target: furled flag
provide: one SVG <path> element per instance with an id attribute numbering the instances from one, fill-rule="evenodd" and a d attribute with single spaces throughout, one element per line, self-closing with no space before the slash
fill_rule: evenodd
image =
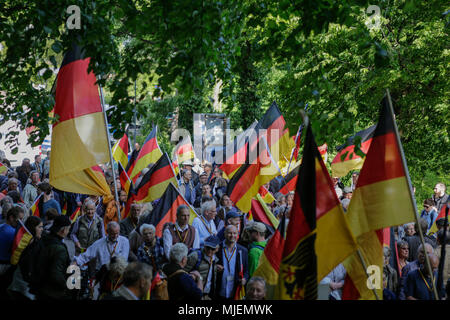
<path id="1" fill-rule="evenodd" d="M 294 197 L 294 202 L 290 214 L 290 218 L 282 258 L 278 283 L 276 290 L 276 297 L 282 300 L 317 299 L 317 288 L 320 281 L 340 263 L 353 253 L 356 249 L 356 242 L 347 225 L 342 208 L 334 190 L 332 182 L 315 142 L 310 124 L 306 128 L 305 146 Z"/>
<path id="2" fill-rule="evenodd" d="M 157 126 L 155 126 L 151 132 L 147 137 L 141 149 L 140 150 L 135 162 L 133 168 L 128 171 L 130 179 L 135 183 L 139 176 L 142 170 L 152 163 L 156 163 L 160 158 L 162 154 L 157 141 Z"/>
<path id="3" fill-rule="evenodd" d="M 36 216 L 40 218 L 43 213 L 43 193 L 41 193 L 36 199 L 30 209 L 31 213 L 32 216 Z"/>
<path id="4" fill-rule="evenodd" d="M 179 142 L 174 149 L 174 153 L 173 151 L 174 157 L 172 158 L 176 158 L 178 165 L 182 165 L 184 161 L 191 160 L 195 158 L 195 155 L 193 147 L 190 136 L 186 136 L 180 141 Z"/>
<path id="5" fill-rule="evenodd" d="M 263 185 L 259 190 L 258 192 L 261 196 L 265 203 L 270 204 L 274 201 L 275 201 L 275 199 L 271 192 Z"/>
<path id="6" fill-rule="evenodd" d="M 415 220 L 415 213 L 412 200 L 412 194 L 407 179 L 407 168 L 403 164 L 400 140 L 397 134 L 396 126 L 388 100 L 388 96 L 384 96 L 378 123 L 374 132 L 371 144 L 369 149 L 347 212 L 346 217 L 353 234 L 357 240 L 359 250 L 362 258 L 366 265 L 378 266 L 379 270 L 383 270 L 382 233 L 383 228 L 400 225 Z M 367 276 L 359 257 L 355 253 L 344 262 L 344 266 L 351 281 L 347 281 L 348 285 L 357 289 L 359 298 L 365 300 L 377 298 L 374 293 L 367 285 Z M 378 298 L 382 297 L 382 286 L 376 290 Z M 382 285 L 382 272 L 379 281 Z"/>
<path id="7" fill-rule="evenodd" d="M 436 233 L 438 230 L 436 223 L 438 219 L 445 218 L 445 211 L 448 206 L 450 206 L 450 202 L 445 205 L 443 205 L 438 215 L 435 220 L 435 221 L 431 227 L 428 233 L 429 234 L 431 235 Z"/>
<path id="8" fill-rule="evenodd" d="M 119 179 L 123 190 L 128 194 L 129 194 L 131 185 L 132 185 L 132 182 L 126 171 L 120 162 L 118 162 L 119 172 Z"/>
<path id="9" fill-rule="evenodd" d="M 274 299 L 274 290 L 278 282 L 278 278 L 280 270 L 280 265 L 282 257 L 284 247 L 285 243 L 286 223 L 286 216 L 283 215 L 278 227 L 275 232 L 272 236 L 268 241 L 261 256 L 257 267 L 252 276 L 259 276 L 265 279 L 266 283 L 267 293 L 266 298 L 270 300 Z"/>
<path id="10" fill-rule="evenodd" d="M 124 169 L 128 164 L 129 143 L 127 135 L 126 136 L 126 132 L 121 139 L 117 141 L 117 142 L 113 147 L 112 149 L 113 157 L 117 162 L 121 164 Z"/>
<path id="11" fill-rule="evenodd" d="M 31 241 L 33 237 L 32 235 L 26 228 L 21 221 L 19 221 L 21 225 L 21 226 L 16 233 L 12 244 L 11 251 L 12 252 L 10 261 L 12 265 L 17 265 L 20 259 L 21 254 Z"/>
<path id="12" fill-rule="evenodd" d="M 276 163 L 272 157 L 264 136 L 258 138 L 258 142 L 247 154 L 247 159 L 245 164 L 241 166 L 229 182 L 227 190 L 227 193 L 237 208 L 246 214 L 251 208 L 251 199 L 257 194 L 260 187 L 274 178 L 279 175 L 279 169 Z M 247 146 L 250 147 L 251 143 Z"/>
<path id="13" fill-rule="evenodd" d="M 92 72 L 88 73 L 88 69 L 90 58 L 84 58 L 84 51 L 75 44 L 70 51 L 66 53 L 58 73 L 56 83 L 55 107 L 54 112 L 58 119 L 53 126 L 51 143 L 52 157 L 50 168 L 50 184 L 60 190 L 82 194 L 97 195 L 110 195 L 111 191 L 108 187 L 104 189 L 105 184 L 97 185 L 90 172 L 86 172 L 92 167 L 100 163 L 105 163 L 109 161 L 108 144 L 106 133 L 106 127 L 95 76 Z"/>
<path id="14" fill-rule="evenodd" d="M 284 182 L 282 187 L 280 188 L 279 192 L 283 194 L 283 195 L 287 195 L 290 192 L 295 190 L 295 185 L 296 187 L 299 172 L 300 164 L 300 163 L 297 165 L 284 177 L 283 182 Z"/>
<path id="15" fill-rule="evenodd" d="M 243 299 L 245 295 L 245 286 L 244 286 L 239 283 L 236 289 L 234 300 L 243 300 Z M 244 272 L 242 260 L 242 255 L 239 255 L 240 261 L 239 274 L 239 278 L 240 280 L 244 279 Z"/>
<path id="16" fill-rule="evenodd" d="M 348 173 L 353 170 L 358 170 L 362 167 L 364 162 L 364 158 L 363 158 L 355 152 L 355 141 L 356 137 L 360 137 L 361 143 L 360 150 L 366 155 L 368 151 L 372 140 L 376 125 L 370 127 L 357 133 L 353 136 L 349 138 L 345 144 L 337 147 L 338 154 L 336 155 L 331 164 L 332 173 L 333 177 L 343 177 Z"/>
<path id="17" fill-rule="evenodd" d="M 76 221 L 80 215 L 81 211 L 81 208 L 79 207 L 78 206 L 72 214 L 71 213 L 70 220 L 72 224 L 76 222 Z"/>
<path id="18" fill-rule="evenodd" d="M 156 205 L 153 210 L 151 215 L 146 219 L 145 223 L 148 223 L 154 225 L 156 229 L 155 236 L 161 237 L 164 224 L 168 222 L 175 223 L 176 219 L 176 212 L 177 208 L 181 205 L 187 205 L 190 209 L 190 220 L 189 224 L 191 224 L 194 218 L 197 217 L 197 214 L 193 208 L 189 204 L 180 193 L 176 187 L 171 183 L 170 183 L 160 201 Z"/>
<path id="19" fill-rule="evenodd" d="M 169 158 L 166 152 L 150 169 L 143 177 L 140 183 L 136 188 L 135 193 L 136 194 L 134 200 L 139 203 L 146 202 L 151 202 L 162 197 L 170 183 L 177 185 L 177 181 Z"/>

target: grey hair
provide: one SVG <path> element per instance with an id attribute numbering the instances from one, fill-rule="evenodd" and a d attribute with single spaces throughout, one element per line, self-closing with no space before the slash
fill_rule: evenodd
<path id="1" fill-rule="evenodd" d="M 108 264 L 108 270 L 112 272 L 115 272 L 122 275 L 124 272 L 128 264 L 128 263 L 123 257 L 117 256 L 116 258 L 115 256 L 115 261 Z"/>
<path id="2" fill-rule="evenodd" d="M 92 206 L 96 207 L 95 203 L 92 199 L 88 198 L 87 197 L 83 204 L 83 208 L 84 210 L 87 206 L 88 205 L 94 205 Z"/>
<path id="3" fill-rule="evenodd" d="M 204 215 L 205 211 L 209 210 L 215 207 L 216 205 L 215 201 L 209 200 L 211 201 L 207 201 L 201 204 L 201 214 Z"/>
<path id="4" fill-rule="evenodd" d="M 40 173 L 36 170 L 32 170 L 31 172 L 30 170 L 29 177 L 31 179 L 33 174 L 38 173 L 38 174 Z"/>
<path id="5" fill-rule="evenodd" d="M 155 227 L 151 224 L 144 223 L 144 225 L 143 223 L 139 229 L 141 236 L 143 232 L 146 229 L 150 229 L 154 232 L 156 231 Z"/>
<path id="6" fill-rule="evenodd" d="M 138 261 L 128 264 L 123 274 L 123 282 L 124 286 L 127 287 L 135 285 L 142 279 L 152 279 L 152 275 L 153 271 L 151 266 L 145 263 Z"/>
<path id="7" fill-rule="evenodd" d="M 411 223 L 407 223 L 403 225 L 403 228 L 406 229 L 411 225 L 414 226 L 414 222 L 409 222 Z"/>
<path id="8" fill-rule="evenodd" d="M 182 213 L 180 212 L 185 209 L 187 209 L 189 212 L 189 207 L 186 205 L 181 205 L 179 207 L 178 205 L 176 212 L 176 216 L 177 216 Z"/>
<path id="9" fill-rule="evenodd" d="M 119 223 L 115 222 L 116 221 L 112 221 L 108 223 L 107 226 L 106 230 L 108 231 L 115 227 L 119 227 L 120 229 L 120 227 Z"/>
<path id="10" fill-rule="evenodd" d="M 254 276 L 252 277 L 251 277 L 247 283 L 247 288 L 249 288 L 251 284 L 258 282 L 262 283 L 264 287 L 264 291 L 266 292 L 267 290 L 266 286 L 266 282 L 265 282 L 264 278 L 258 276 Z"/>
<path id="11" fill-rule="evenodd" d="M 183 258 L 187 257 L 188 253 L 188 249 L 186 245 L 183 243 L 177 243 L 171 248 L 170 253 L 170 261 L 176 263 L 180 263 L 183 259 Z"/>

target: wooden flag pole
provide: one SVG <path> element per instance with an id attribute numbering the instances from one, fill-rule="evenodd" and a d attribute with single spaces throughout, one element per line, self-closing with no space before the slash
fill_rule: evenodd
<path id="1" fill-rule="evenodd" d="M 118 212 L 118 219 L 119 223 L 121 220 L 121 216 L 119 204 L 119 200 L 117 188 L 116 184 L 116 176 L 114 166 L 114 158 L 113 160 L 111 145 L 109 131 L 108 127 L 108 123 L 105 106 L 104 103 L 104 98 L 103 94 L 102 87 L 103 86 L 99 85 L 100 91 L 101 104 L 102 106 L 105 123 L 105 126 L 107 138 L 108 148 L 110 157 L 110 161 L 112 170 L 114 185 L 114 189 L 116 205 Z"/>
<path id="2" fill-rule="evenodd" d="M 394 129 L 397 142 L 401 156 L 402 163 L 405 173 L 407 180 L 410 196 L 411 202 L 414 209 L 414 217 L 419 230 L 418 229 L 420 238 L 423 248 L 424 252 L 427 271 L 433 281 L 433 275 L 431 266 L 428 255 L 426 251 L 426 248 L 421 226 L 419 222 L 418 212 L 415 199 L 412 190 L 412 185 L 402 146 L 400 139 L 396 121 L 389 89 L 386 89 L 386 93 L 388 101 L 390 113 L 393 120 Z M 439 298 L 434 280 L 432 286 L 436 301 L 440 299 Z"/>

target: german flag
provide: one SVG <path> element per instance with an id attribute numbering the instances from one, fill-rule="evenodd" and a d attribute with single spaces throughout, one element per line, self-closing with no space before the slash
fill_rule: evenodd
<path id="1" fill-rule="evenodd" d="M 53 126 L 51 143 L 52 155 L 50 170 L 50 184 L 60 190 L 82 194 L 97 195 L 111 195 L 109 187 L 105 189 L 101 186 L 96 185 L 90 174 L 86 170 L 100 163 L 105 163 L 109 161 L 108 141 L 106 134 L 106 127 L 95 76 L 92 72 L 88 73 L 89 59 L 84 57 L 84 51 L 75 44 L 64 58 L 57 77 L 56 84 L 55 104 L 54 113 L 59 119 Z"/>
<path id="2" fill-rule="evenodd" d="M 73 213 L 72 213 L 70 217 L 71 223 L 75 223 L 79 216 L 80 216 L 81 212 L 81 208 L 79 207 L 77 207 Z"/>
<path id="3" fill-rule="evenodd" d="M 294 199 L 294 203 L 291 210 L 289 223 L 280 271 L 279 284 L 277 288 L 277 295 L 279 299 L 303 299 L 308 300 L 317 298 L 317 287 L 319 282 L 334 268 L 356 250 L 356 243 L 347 224 L 339 201 L 334 190 L 332 182 L 313 137 L 311 126 L 307 125 L 303 158 L 299 172 Z"/>
<path id="4" fill-rule="evenodd" d="M 43 193 L 41 193 L 38 197 L 33 204 L 30 209 L 31 213 L 32 216 L 36 216 L 40 218 L 43 213 Z"/>
<path id="5" fill-rule="evenodd" d="M 284 178 L 284 182 L 285 182 L 283 186 L 279 191 L 281 193 L 286 196 L 289 192 L 294 191 L 296 186 L 299 172 L 300 165 L 298 165 L 288 173 Z"/>
<path id="6" fill-rule="evenodd" d="M 258 192 L 265 203 L 270 204 L 274 201 L 275 201 L 275 199 L 271 192 L 264 187 L 266 186 L 261 186 Z"/>
<path id="7" fill-rule="evenodd" d="M 372 142 L 359 176 L 358 182 L 348 209 L 346 216 L 349 225 L 358 243 L 359 250 L 367 265 L 377 265 L 381 271 L 383 266 L 382 237 L 382 229 L 406 223 L 415 220 L 415 211 L 412 203 L 412 195 L 407 178 L 407 168 L 403 164 L 400 140 L 397 134 L 396 126 L 389 103 L 387 95 L 383 100 L 379 120 L 372 138 Z M 362 267 L 358 257 L 354 255 L 343 263 L 352 282 L 359 293 L 359 297 L 364 300 L 376 298 L 373 292 L 366 286 L 367 278 L 365 271 Z M 379 298 L 383 296 L 380 288 L 377 292 Z"/>
<path id="8" fill-rule="evenodd" d="M 122 188 L 127 194 L 129 193 L 132 182 L 130 178 L 127 173 L 126 168 L 125 170 L 120 162 L 118 162 L 119 172 L 119 177 Z"/>
<path id="9" fill-rule="evenodd" d="M 284 248 L 285 242 L 286 220 L 286 216 L 283 216 L 278 227 L 275 232 L 272 236 L 268 241 L 265 248 L 263 253 L 260 258 L 259 263 L 256 269 L 253 274 L 253 276 L 259 276 L 266 280 L 266 284 L 267 290 L 266 299 L 270 300 L 274 299 L 274 289 L 278 282 L 278 278 L 280 270 L 280 265 Z"/>
<path id="10" fill-rule="evenodd" d="M 172 162 L 172 166 L 174 170 L 175 175 L 178 176 L 180 169 L 179 171 L 179 167 L 177 159 L 175 158 Z"/>
<path id="11" fill-rule="evenodd" d="M 291 138 L 290 140 L 289 129 L 284 127 L 286 127 L 286 123 L 276 103 L 277 102 L 273 102 L 262 118 L 260 120 L 256 128 L 258 134 L 262 128 L 268 131 L 266 137 L 268 145 L 276 163 L 283 158 L 287 159 L 290 157 L 291 151 L 295 145 Z"/>
<path id="12" fill-rule="evenodd" d="M 146 223 L 149 223 L 155 226 L 156 230 L 156 236 L 161 237 L 164 224 L 168 222 L 174 223 L 176 220 L 176 212 L 177 208 L 181 205 L 187 205 L 190 209 L 190 225 L 197 214 L 195 211 L 184 198 L 179 192 L 175 186 L 171 183 L 170 183 L 160 201 L 156 205 L 153 210 Z"/>
<path id="13" fill-rule="evenodd" d="M 275 217 L 262 198 L 259 194 L 257 194 L 255 199 L 251 199 L 251 209 L 249 213 L 252 217 L 253 220 L 261 222 L 272 228 L 272 231 L 278 228 L 279 222 L 276 217 Z"/>
<path id="14" fill-rule="evenodd" d="M 190 160 L 196 157 L 195 156 L 195 155 L 193 147 L 190 136 L 186 136 L 178 143 L 174 150 L 174 158 L 176 158 L 179 165 L 182 165 L 184 161 Z"/>
<path id="15" fill-rule="evenodd" d="M 256 120 L 252 125 L 234 139 L 232 143 L 227 145 L 221 150 L 215 151 L 213 155 L 215 162 L 219 169 L 225 173 L 230 180 L 237 171 L 241 165 L 245 164 L 247 156 L 248 145 L 249 141 L 256 141 L 256 135 L 257 133 L 255 129 L 258 123 Z"/>
<path id="16" fill-rule="evenodd" d="M 12 252 L 11 256 L 11 260 L 10 260 L 12 265 L 17 265 L 20 259 L 20 257 L 25 248 L 28 246 L 31 241 L 33 237 L 32 235 L 26 228 L 21 221 L 19 221 L 21 225 L 20 229 L 16 232 L 12 245 L 11 252 Z"/>
<path id="17" fill-rule="evenodd" d="M 145 168 L 152 163 L 156 163 L 162 155 L 162 153 L 159 147 L 157 140 L 157 126 L 155 126 L 152 131 L 147 137 L 137 157 L 133 167 L 129 172 L 129 176 L 134 183 L 135 183 L 141 171 Z"/>
<path id="18" fill-rule="evenodd" d="M 65 201 L 63 207 L 61 211 L 61 215 L 66 215 L 67 213 L 67 201 Z"/>
<path id="19" fill-rule="evenodd" d="M 441 210 L 438 215 L 435 221 L 429 231 L 428 234 L 432 235 L 433 234 L 437 232 L 438 230 L 436 223 L 437 220 L 443 218 L 445 218 L 445 211 L 450 205 L 450 203 L 445 204 L 447 205 L 442 206 Z"/>
<path id="20" fill-rule="evenodd" d="M 361 137 L 361 143 L 360 150 L 365 154 L 367 154 L 375 131 L 376 125 L 370 127 L 357 133 L 353 136 L 349 138 L 345 144 L 337 147 L 338 154 L 336 155 L 331 164 L 331 166 L 333 177 L 342 177 L 352 170 L 358 170 L 362 168 L 364 161 L 362 157 L 355 152 L 355 141 L 356 137 Z"/>
<path id="21" fill-rule="evenodd" d="M 393 227 L 383 228 L 382 238 L 383 236 L 383 247 L 386 247 L 390 249 L 390 253 L 391 253 L 389 262 L 390 266 L 396 270 L 398 275 L 401 275 L 401 272 L 400 267 L 398 263 L 398 255 L 397 242 L 395 239 L 395 235 Z"/>
<path id="22" fill-rule="evenodd" d="M 128 138 L 126 134 L 124 134 L 124 135 L 114 146 L 112 150 L 114 159 L 119 163 L 125 168 L 126 167 L 128 163 L 128 159 L 129 145 Z"/>
<path id="23" fill-rule="evenodd" d="M 167 154 L 164 154 L 143 177 L 139 185 L 136 189 L 135 201 L 140 202 L 150 202 L 155 200 L 161 198 L 170 183 L 177 185 L 177 181 L 169 158 Z"/>
<path id="24" fill-rule="evenodd" d="M 279 169 L 271 155 L 264 137 L 260 137 L 254 148 L 247 152 L 246 164 L 241 166 L 229 182 L 227 192 L 230 198 L 241 211 L 245 213 L 249 212 L 251 208 L 251 199 L 257 194 L 260 187 L 274 178 L 279 175 Z"/>
<path id="25" fill-rule="evenodd" d="M 243 299 L 245 295 L 245 287 L 240 284 L 239 284 L 236 289 L 234 300 L 243 300 Z M 240 261 L 239 274 L 239 278 L 240 280 L 244 279 L 244 273 L 242 260 L 242 256 L 240 256 Z"/>

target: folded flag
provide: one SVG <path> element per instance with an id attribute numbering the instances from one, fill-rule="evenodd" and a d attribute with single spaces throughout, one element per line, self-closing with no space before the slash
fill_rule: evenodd
<path id="1" fill-rule="evenodd" d="M 41 193 L 36 199 L 30 209 L 31 213 L 32 216 L 36 216 L 40 218 L 43 213 L 43 193 Z"/>
<path id="2" fill-rule="evenodd" d="M 129 143 L 128 138 L 126 134 L 124 134 L 124 136 L 118 141 L 116 143 L 112 149 L 113 157 L 117 162 L 121 164 L 124 169 L 127 165 L 128 163 Z"/>
<path id="3" fill-rule="evenodd" d="M 11 259 L 10 261 L 12 265 L 17 265 L 20 259 L 20 257 L 24 250 L 29 244 L 33 238 L 32 234 L 28 231 L 21 221 L 19 220 L 21 226 L 16 233 L 13 242 L 11 249 L 12 254 L 11 255 Z"/>

